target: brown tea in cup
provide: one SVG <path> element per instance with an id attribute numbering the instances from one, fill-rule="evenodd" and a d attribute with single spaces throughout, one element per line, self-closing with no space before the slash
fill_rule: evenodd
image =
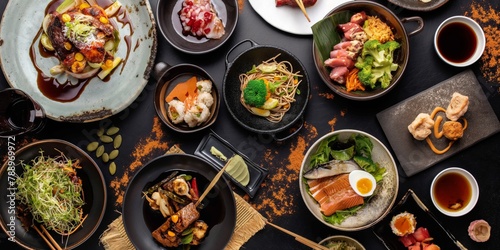
<path id="1" fill-rule="evenodd" d="M 432 191 L 435 199 L 438 205 L 443 209 L 451 212 L 455 212 L 460 210 L 467 206 L 470 201 L 472 197 L 472 190 L 471 185 L 465 176 L 459 173 L 455 172 L 450 172 L 444 174 L 437 179 L 433 190 Z"/>

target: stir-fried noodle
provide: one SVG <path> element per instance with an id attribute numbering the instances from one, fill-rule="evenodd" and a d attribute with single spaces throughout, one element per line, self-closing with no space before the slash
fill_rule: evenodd
<path id="1" fill-rule="evenodd" d="M 278 99 L 278 103 L 277 107 L 270 110 L 270 115 L 265 118 L 271 122 L 276 123 L 280 122 L 285 114 L 291 108 L 291 103 L 295 102 L 295 97 L 299 85 L 301 81 L 299 78 L 303 76 L 297 72 L 293 72 L 293 65 L 288 61 L 281 61 L 279 62 L 275 59 L 281 55 L 279 54 L 256 66 L 256 68 L 266 69 L 275 68 L 275 70 L 268 72 L 259 70 L 248 73 L 249 72 L 239 75 L 241 95 L 240 100 L 241 104 L 250 112 L 253 113 L 250 105 L 246 104 L 243 95 L 243 91 L 246 87 L 248 82 L 252 80 L 261 79 L 265 82 L 269 90 L 269 86 L 273 86 L 274 91 L 271 91 L 270 98 Z"/>
<path id="2" fill-rule="evenodd" d="M 35 221 L 44 225 L 47 229 L 52 230 L 64 236 L 70 235 L 80 227 L 84 219 L 82 206 L 84 205 L 84 201 L 82 185 L 80 178 L 76 175 L 76 168 L 80 168 L 78 160 L 74 161 L 65 157 L 61 152 L 61 156 L 51 157 L 45 156 L 40 151 L 40 155 L 35 158 L 29 163 L 20 163 L 23 167 L 23 174 L 16 179 L 17 191 L 16 198 L 28 208 Z"/>

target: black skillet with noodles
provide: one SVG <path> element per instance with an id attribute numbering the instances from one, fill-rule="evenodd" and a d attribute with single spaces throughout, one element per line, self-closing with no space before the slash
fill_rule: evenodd
<path id="1" fill-rule="evenodd" d="M 256 133 L 270 135 L 276 140 L 284 140 L 294 135 L 303 125 L 303 114 L 307 105 L 310 88 L 309 78 L 304 66 L 293 54 L 283 49 L 274 46 L 264 45 L 259 45 L 251 40 L 243 40 L 232 48 L 226 56 L 226 66 L 227 70 L 223 82 L 223 96 L 228 109 L 231 115 L 240 125 L 249 130 Z M 295 101 L 290 103 L 290 107 L 279 122 L 274 122 L 270 121 L 264 117 L 259 116 L 250 112 L 246 106 L 242 104 L 241 98 L 242 94 L 240 76 L 250 71 L 257 66 L 274 58 L 277 63 L 287 61 L 292 68 L 288 70 L 297 74 L 298 87 L 294 97 Z M 244 43 L 248 43 L 252 46 L 241 53 L 231 62 L 229 60 L 230 54 Z M 295 127 L 295 125 L 299 127 L 283 138 L 278 138 L 277 134 L 284 134 L 288 130 Z"/>

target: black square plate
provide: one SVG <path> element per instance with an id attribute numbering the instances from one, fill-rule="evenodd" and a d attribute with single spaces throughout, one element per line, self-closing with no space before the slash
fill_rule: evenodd
<path id="1" fill-rule="evenodd" d="M 373 227 L 374 234 L 380 239 L 387 249 L 394 250 L 406 250 L 407 248 L 399 241 L 399 237 L 394 234 L 391 229 L 390 224 L 392 217 L 400 213 L 405 212 L 411 213 L 416 217 L 417 227 L 424 227 L 428 229 L 430 236 L 434 239 L 431 241 L 442 249 L 466 249 L 455 237 L 436 220 L 434 216 L 413 191 L 410 188 L 399 202 L 383 220 Z"/>
<path id="2" fill-rule="evenodd" d="M 244 186 L 233 178 L 233 177 L 226 173 L 224 175 L 229 179 L 236 185 L 246 192 L 250 197 L 250 199 L 254 197 L 260 185 L 265 178 L 268 172 L 268 170 L 259 166 L 253 162 L 246 156 L 240 152 L 225 140 L 215 133 L 211 132 L 203 138 L 196 150 L 195 154 L 205 159 L 216 166 L 220 170 L 226 163 L 220 159 L 212 154 L 210 150 L 212 146 L 219 150 L 223 154 L 229 159 L 233 155 L 237 154 L 241 156 L 247 164 L 250 176 L 250 181 L 247 186 Z"/>

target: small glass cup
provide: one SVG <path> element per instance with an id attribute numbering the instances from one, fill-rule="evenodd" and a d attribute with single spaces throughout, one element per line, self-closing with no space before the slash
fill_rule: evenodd
<path id="1" fill-rule="evenodd" d="M 21 135 L 30 132 L 39 132 L 44 127 L 46 120 L 45 112 L 41 106 L 28 95 L 20 89 L 9 88 L 0 91 L 0 138 L 5 137 Z"/>

